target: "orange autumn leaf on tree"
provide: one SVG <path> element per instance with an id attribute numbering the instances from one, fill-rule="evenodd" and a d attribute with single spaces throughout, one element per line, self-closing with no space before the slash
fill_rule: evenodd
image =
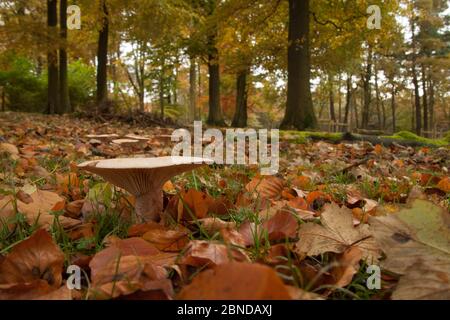
<path id="1" fill-rule="evenodd" d="M 51 286 L 57 288 L 61 285 L 62 277 L 62 272 L 64 260 L 64 255 L 58 246 L 54 243 L 50 234 L 42 228 L 34 233 L 31 237 L 14 246 L 11 252 L 7 256 L 0 266 L 0 284 L 28 283 L 37 280 L 45 280 Z"/>
<path id="2" fill-rule="evenodd" d="M 215 268 L 208 270 L 202 272 L 193 279 L 192 283 L 183 288 L 177 297 L 179 300 L 280 300 L 290 299 L 290 295 L 286 287 L 273 269 L 265 265 L 254 263 L 245 263 L 233 262 L 216 266 Z"/>

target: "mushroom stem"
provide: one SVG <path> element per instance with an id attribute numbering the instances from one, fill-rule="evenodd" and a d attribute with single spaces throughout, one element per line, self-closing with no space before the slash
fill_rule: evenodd
<path id="1" fill-rule="evenodd" d="M 153 190 L 150 192 L 142 195 L 136 196 L 136 202 L 135 207 L 136 215 L 141 222 L 152 221 L 158 221 L 163 208 L 163 198 L 162 191 L 161 189 L 157 191 Z"/>

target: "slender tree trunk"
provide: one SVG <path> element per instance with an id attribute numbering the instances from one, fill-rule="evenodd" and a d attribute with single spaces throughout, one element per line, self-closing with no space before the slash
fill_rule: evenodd
<path id="1" fill-rule="evenodd" d="M 424 64 L 421 65 L 422 71 L 422 83 L 423 97 L 422 95 L 423 103 L 423 129 L 424 131 L 428 131 L 429 127 L 428 114 L 429 116 L 428 105 L 427 92 L 426 81 L 427 77 L 426 76 L 426 68 Z"/>
<path id="2" fill-rule="evenodd" d="M 178 72 L 179 66 L 178 68 L 179 63 L 179 59 L 177 55 L 175 66 L 174 76 L 173 87 L 173 99 L 174 105 L 177 105 L 178 103 L 178 76 L 179 70 Z"/>
<path id="3" fill-rule="evenodd" d="M 335 108 L 334 104 L 334 100 L 333 83 L 333 78 L 330 74 L 329 76 L 329 106 L 330 120 L 336 122 Z"/>
<path id="4" fill-rule="evenodd" d="M 220 102 L 220 70 L 218 62 L 218 53 L 216 49 L 213 49 L 213 53 L 208 56 L 209 85 L 209 112 L 208 116 L 207 123 L 211 125 L 224 126 L 225 124 L 222 113 Z"/>
<path id="5" fill-rule="evenodd" d="M 348 125 L 350 106 L 351 102 L 352 92 L 351 75 L 349 75 L 347 76 L 346 85 L 346 92 L 347 90 L 346 97 L 346 101 L 344 119 L 344 123 Z M 348 130 L 348 127 L 347 128 Z"/>
<path id="6" fill-rule="evenodd" d="M 234 127 L 247 127 L 247 109 L 248 91 L 247 80 L 248 70 L 244 70 L 238 74 L 236 84 L 236 108 L 232 125 Z"/>
<path id="7" fill-rule="evenodd" d="M 434 106 L 435 101 L 434 94 L 434 86 L 430 73 L 429 75 L 429 108 L 430 120 L 430 124 L 431 128 L 433 128 L 435 127 Z"/>
<path id="8" fill-rule="evenodd" d="M 396 92 L 395 85 L 392 81 L 391 94 L 391 103 L 392 121 L 392 128 L 394 134 L 396 131 L 396 113 L 395 96 Z"/>
<path id="9" fill-rule="evenodd" d="M 197 86 L 196 77 L 196 67 L 195 58 L 191 57 L 190 59 L 189 80 L 189 121 L 191 122 L 195 120 L 196 120 L 196 111 L 197 107 L 196 105 L 197 95 L 197 91 L 196 84 Z"/>
<path id="10" fill-rule="evenodd" d="M 341 85 L 341 75 L 339 72 L 338 81 L 338 119 L 337 119 L 340 124 L 342 121 L 342 102 Z"/>
<path id="11" fill-rule="evenodd" d="M 377 114 L 378 124 L 378 128 L 379 130 L 383 129 L 382 120 L 382 115 L 380 105 L 380 97 L 378 79 L 378 70 L 376 69 L 374 70 L 375 76 L 375 86 L 376 102 Z"/>
<path id="12" fill-rule="evenodd" d="M 159 82 L 159 95 L 160 113 L 161 119 L 164 119 L 165 114 L 164 105 L 164 70 L 162 69 L 160 73 Z M 163 62 L 163 69 L 165 63 Z"/>
<path id="13" fill-rule="evenodd" d="M 415 131 L 417 135 L 421 135 L 422 123 L 421 111 L 419 91 L 419 86 L 416 67 L 416 62 L 417 58 L 416 53 L 416 44 L 415 25 L 414 16 L 411 21 L 412 39 L 412 64 L 411 68 L 413 80 L 414 89 L 415 121 Z"/>
<path id="14" fill-rule="evenodd" d="M 309 31 L 309 0 L 289 0 L 289 27 L 288 38 L 289 42 L 288 51 L 288 75 L 286 111 L 280 127 L 284 129 L 289 128 L 294 128 L 301 130 L 308 128 L 312 128 L 316 126 L 316 119 L 314 115 L 310 85 L 310 66 Z"/>
<path id="15" fill-rule="evenodd" d="M 60 92 L 60 109 L 58 113 L 66 113 L 72 111 L 70 101 L 69 95 L 68 78 L 68 60 L 66 48 L 67 48 L 67 0 L 60 0 L 60 32 L 61 44 L 59 54 L 59 70 Z"/>
<path id="16" fill-rule="evenodd" d="M 370 116 L 371 93 L 371 88 L 370 81 L 372 74 L 372 49 L 369 45 L 366 66 L 366 70 L 364 76 L 362 77 L 363 83 L 363 95 L 364 99 L 363 100 L 362 117 L 362 121 L 361 125 L 363 129 L 367 129 L 369 124 Z"/>
<path id="17" fill-rule="evenodd" d="M 48 106 L 47 111 L 50 115 L 60 110 L 59 105 L 59 86 L 58 63 L 58 54 L 57 50 L 55 46 L 56 35 L 57 21 L 58 20 L 57 13 L 57 0 L 47 0 L 47 24 L 49 28 L 49 39 L 47 56 L 48 72 Z"/>
<path id="18" fill-rule="evenodd" d="M 109 15 L 106 0 L 102 0 L 101 5 L 103 16 L 101 19 L 101 29 L 99 33 L 97 56 L 97 100 L 98 110 L 101 112 L 109 112 L 108 107 L 107 101 L 108 97 L 107 80 L 108 47 L 109 29 Z"/>
<path id="19" fill-rule="evenodd" d="M 6 92 L 5 87 L 2 87 L 1 104 L 1 111 L 4 112 L 6 111 Z"/>

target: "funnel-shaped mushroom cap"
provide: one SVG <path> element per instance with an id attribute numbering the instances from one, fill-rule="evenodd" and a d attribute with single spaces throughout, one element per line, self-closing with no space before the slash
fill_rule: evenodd
<path id="1" fill-rule="evenodd" d="M 206 164 L 211 164 L 213 160 L 195 157 L 181 157 L 167 156 L 169 157 L 145 158 L 122 158 L 90 161 L 82 163 L 78 167 L 87 171 L 98 174 L 111 183 L 124 189 L 135 195 L 146 194 L 157 186 L 161 186 L 172 177 L 186 171 L 191 170 Z"/>
<path id="2" fill-rule="evenodd" d="M 99 175 L 109 182 L 128 191 L 136 197 L 136 213 L 144 220 L 155 220 L 162 209 L 162 193 L 161 189 L 163 184 L 172 177 L 186 171 L 194 169 L 203 165 L 214 163 L 209 159 L 194 157 L 185 157 L 167 156 L 169 157 L 147 158 L 122 158 L 90 161 L 82 163 L 78 167 L 85 170 Z"/>

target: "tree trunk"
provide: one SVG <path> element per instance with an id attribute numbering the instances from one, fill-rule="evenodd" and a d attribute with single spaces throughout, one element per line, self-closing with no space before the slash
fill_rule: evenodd
<path id="1" fill-rule="evenodd" d="M 435 101 L 434 94 L 434 87 L 433 82 L 431 78 L 431 76 L 429 73 L 429 103 L 430 127 L 433 128 L 435 127 L 434 106 Z"/>
<path id="2" fill-rule="evenodd" d="M 363 83 L 363 98 L 362 117 L 362 121 L 361 125 L 363 129 L 367 129 L 369 124 L 370 116 L 371 91 L 370 81 L 372 74 L 372 49 L 369 45 L 366 66 L 366 70 L 364 76 L 362 77 Z"/>
<path id="3" fill-rule="evenodd" d="M 98 110 L 101 112 L 109 112 L 108 107 L 107 101 L 108 97 L 107 80 L 108 47 L 109 27 L 109 18 L 107 5 L 106 0 L 102 0 L 101 3 L 103 16 L 101 19 L 101 29 L 99 33 L 98 47 L 97 56 L 97 100 Z"/>
<path id="4" fill-rule="evenodd" d="M 6 111 L 6 92 L 5 87 L 2 87 L 1 105 L 1 111 L 4 112 Z"/>
<path id="5" fill-rule="evenodd" d="M 422 64 L 422 77 L 423 103 L 423 129 L 424 131 L 428 131 L 429 127 L 428 114 L 429 116 L 428 110 L 427 91 L 428 91 L 426 87 L 426 68 L 424 64 Z"/>
<path id="6" fill-rule="evenodd" d="M 337 119 L 340 124 L 342 121 L 342 102 L 341 85 L 341 75 L 339 72 L 338 81 L 338 119 Z"/>
<path id="7" fill-rule="evenodd" d="M 59 54 L 59 70 L 60 92 L 60 109 L 58 113 L 66 113 L 72 111 L 70 103 L 68 81 L 68 61 L 66 47 L 67 49 L 67 0 L 60 0 L 60 32 L 61 44 Z"/>
<path id="8" fill-rule="evenodd" d="M 195 120 L 196 120 L 196 112 L 197 106 L 196 108 L 197 91 L 196 84 L 197 86 L 196 79 L 196 67 L 195 58 L 191 57 L 190 59 L 189 80 L 189 121 L 191 122 Z"/>
<path id="9" fill-rule="evenodd" d="M 159 95 L 160 113 L 161 119 L 164 119 L 165 114 L 164 105 L 164 70 L 162 69 L 160 73 L 159 82 Z M 164 63 L 163 64 L 164 66 Z"/>
<path id="10" fill-rule="evenodd" d="M 346 97 L 346 101 L 344 119 L 344 123 L 348 125 L 348 120 L 350 108 L 352 92 L 351 75 L 348 75 L 346 82 L 346 91 L 347 89 Z M 348 127 L 347 128 L 348 130 Z"/>
<path id="11" fill-rule="evenodd" d="M 289 44 L 288 49 L 288 74 L 286 111 L 280 127 L 284 129 L 295 128 L 302 131 L 306 128 L 312 128 L 316 126 L 316 119 L 314 114 L 310 86 L 310 66 L 309 33 L 309 0 L 289 0 L 289 27 L 288 40 Z"/>
<path id="12" fill-rule="evenodd" d="M 391 92 L 391 103 L 392 121 L 392 129 L 394 134 L 396 131 L 396 113 L 395 96 L 396 91 L 395 86 L 395 85 L 396 84 L 392 83 Z"/>
<path id="13" fill-rule="evenodd" d="M 336 117 L 335 112 L 334 101 L 333 82 L 333 78 L 330 74 L 329 79 L 329 106 L 330 120 L 333 120 L 331 121 L 336 122 Z"/>
<path id="14" fill-rule="evenodd" d="M 378 125 L 378 129 L 381 130 L 383 129 L 382 119 L 382 115 L 380 105 L 380 97 L 378 79 L 378 70 L 376 69 L 374 70 L 375 76 L 375 85 L 376 103 L 377 113 Z"/>
<path id="15" fill-rule="evenodd" d="M 244 70 L 238 74 L 236 84 L 236 108 L 232 125 L 234 127 L 247 127 L 247 107 L 248 93 L 247 80 L 248 70 Z"/>
<path id="16" fill-rule="evenodd" d="M 58 62 L 58 53 L 53 40 L 55 40 L 56 30 L 58 17 L 57 16 L 57 0 L 47 0 L 47 24 L 49 28 L 49 39 L 47 56 L 48 72 L 48 104 L 47 111 L 49 114 L 53 114 L 59 110 L 59 87 Z"/>
<path id="17" fill-rule="evenodd" d="M 218 62 L 218 54 L 217 49 L 213 48 L 213 53 L 208 56 L 209 85 L 209 112 L 208 116 L 207 123 L 211 125 L 224 126 L 225 124 L 223 119 L 221 107 L 220 102 L 220 70 Z"/>
<path id="18" fill-rule="evenodd" d="M 417 75 L 416 64 L 416 41 L 414 16 L 411 21 L 412 41 L 412 63 L 411 68 L 413 80 L 414 90 L 414 95 L 415 117 L 415 131 L 417 135 L 421 135 L 422 122 L 421 111 L 419 91 L 419 87 Z"/>

